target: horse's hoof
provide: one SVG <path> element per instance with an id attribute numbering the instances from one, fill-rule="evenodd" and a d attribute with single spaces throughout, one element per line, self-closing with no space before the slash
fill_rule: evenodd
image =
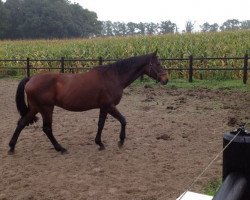
<path id="1" fill-rule="evenodd" d="M 14 149 L 10 149 L 8 152 L 8 155 L 12 155 L 16 152 L 15 151 Z"/>
<path id="2" fill-rule="evenodd" d="M 119 141 L 118 143 L 118 147 L 121 148 L 123 147 L 124 141 Z"/>
<path id="3" fill-rule="evenodd" d="M 105 150 L 105 146 L 103 145 L 99 147 L 99 151 L 101 151 Z"/>
<path id="4" fill-rule="evenodd" d="M 67 149 L 63 148 L 61 148 L 61 151 L 60 149 L 62 156 L 64 154 L 68 154 L 69 153 Z"/>

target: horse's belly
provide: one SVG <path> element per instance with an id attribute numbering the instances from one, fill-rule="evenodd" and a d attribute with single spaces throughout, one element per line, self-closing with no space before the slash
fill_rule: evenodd
<path id="1" fill-rule="evenodd" d="M 91 100 L 92 99 L 86 98 L 77 98 L 79 97 L 73 98 L 72 97 L 70 98 L 64 99 L 63 101 L 59 101 L 57 102 L 57 106 L 58 106 L 70 111 L 84 111 L 100 107 L 100 106 L 97 101 L 96 98 Z"/>
<path id="2" fill-rule="evenodd" d="M 62 106 L 58 105 L 58 106 L 63 108 L 69 111 L 77 111 L 81 112 L 79 111 L 84 111 L 92 109 L 98 108 L 99 106 L 92 104 L 93 105 L 87 104 L 80 104 L 82 105 L 74 104 L 70 104 L 68 105 L 64 105 Z"/>
<path id="3" fill-rule="evenodd" d="M 69 87 L 61 92 L 57 94 L 57 104 L 58 106 L 70 111 L 84 111 L 92 109 L 106 107 L 104 106 L 114 105 L 118 104 L 121 98 L 122 92 L 122 90 L 118 92 L 116 92 L 113 90 L 107 90 L 105 87 L 98 84 L 96 85 L 92 84 L 92 86 L 90 87 L 91 84 L 87 85 L 88 84 L 82 84 L 80 88 L 80 86 L 76 87 L 73 90 L 73 87 Z"/>

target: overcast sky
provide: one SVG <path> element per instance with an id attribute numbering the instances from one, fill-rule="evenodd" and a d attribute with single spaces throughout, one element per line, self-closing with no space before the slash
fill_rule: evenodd
<path id="1" fill-rule="evenodd" d="M 81 6 L 97 13 L 99 20 L 104 21 L 109 20 L 113 21 L 128 22 L 155 22 L 155 23 L 163 21 L 170 20 L 175 23 L 182 30 L 185 26 L 185 22 L 188 20 L 195 22 L 196 28 L 205 22 L 214 23 L 218 23 L 219 25 L 228 19 L 250 20 L 250 0 L 203 0 L 121 0 L 71 0 L 72 3 L 75 2 L 80 4 Z"/>

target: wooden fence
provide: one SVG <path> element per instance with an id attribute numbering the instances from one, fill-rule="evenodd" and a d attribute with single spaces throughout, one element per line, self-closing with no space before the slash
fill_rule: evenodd
<path id="1" fill-rule="evenodd" d="M 189 82 L 193 82 L 193 75 L 195 70 L 206 71 L 242 71 L 242 79 L 244 84 L 247 84 L 249 65 L 249 58 L 248 54 L 245 54 L 244 57 L 224 57 L 196 58 L 191 55 L 187 58 L 161 58 L 160 60 L 164 62 L 180 62 L 178 63 L 184 62 L 188 63 L 187 66 L 183 67 L 174 68 L 170 67 L 166 67 L 165 66 L 166 70 L 187 71 L 188 73 L 188 80 Z M 24 67 L 1 67 L 0 65 L 0 70 L 3 69 L 25 69 L 26 73 L 26 74 L 29 78 L 31 74 L 31 70 L 35 69 L 38 70 L 60 70 L 61 74 L 65 72 L 65 70 L 70 70 L 79 69 L 79 67 L 68 67 L 64 64 L 66 63 L 75 62 L 95 62 L 99 64 L 97 65 L 103 65 L 104 62 L 114 62 L 118 60 L 119 59 L 102 59 L 104 58 L 100 57 L 97 59 L 66 59 L 63 57 L 60 59 L 29 59 L 31 58 L 23 59 L 4 59 L 0 60 L 0 64 L 2 62 L 22 62 L 24 63 Z M 211 61 L 212 60 L 221 60 L 225 61 L 232 60 L 242 60 L 242 67 L 236 67 L 238 68 L 232 67 L 218 67 L 200 68 L 194 67 L 194 62 L 197 61 L 203 62 L 207 61 Z M 49 67 L 51 68 L 45 67 L 32 67 L 31 62 L 58 62 L 60 63 L 59 67 Z M 89 69 L 91 68 L 86 68 Z"/>

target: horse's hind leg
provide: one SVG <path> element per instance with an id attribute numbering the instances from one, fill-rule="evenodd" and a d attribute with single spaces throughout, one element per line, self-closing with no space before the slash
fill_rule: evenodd
<path id="1" fill-rule="evenodd" d="M 67 152 L 67 150 L 60 145 L 57 141 L 53 134 L 52 129 L 52 120 L 53 108 L 55 107 L 45 107 L 47 108 L 43 108 L 41 112 L 40 112 L 42 116 L 43 120 L 43 131 L 47 136 L 53 145 L 55 149 L 55 150 L 59 152 L 59 151 L 63 154 Z"/>
<path id="2" fill-rule="evenodd" d="M 120 140 L 118 143 L 118 146 L 121 147 L 124 143 L 125 137 L 126 139 L 126 134 L 125 130 L 126 126 L 126 120 L 124 116 L 119 112 L 115 106 L 111 106 L 108 110 L 108 113 L 118 120 L 121 124 Z"/>
<path id="3" fill-rule="evenodd" d="M 104 150 L 105 148 L 101 140 L 101 135 L 105 122 L 107 115 L 107 111 L 103 109 L 100 109 L 99 119 L 98 124 L 98 129 L 95 140 L 95 143 L 100 146 L 99 150 Z"/>
<path id="4" fill-rule="evenodd" d="M 29 111 L 26 116 L 22 117 L 21 118 L 18 122 L 17 126 L 11 139 L 9 143 L 10 151 L 9 149 L 9 154 L 13 154 L 15 149 L 15 146 L 17 142 L 19 136 L 21 132 L 25 127 L 26 126 L 32 121 L 37 113 L 38 112 L 33 111 Z"/>

